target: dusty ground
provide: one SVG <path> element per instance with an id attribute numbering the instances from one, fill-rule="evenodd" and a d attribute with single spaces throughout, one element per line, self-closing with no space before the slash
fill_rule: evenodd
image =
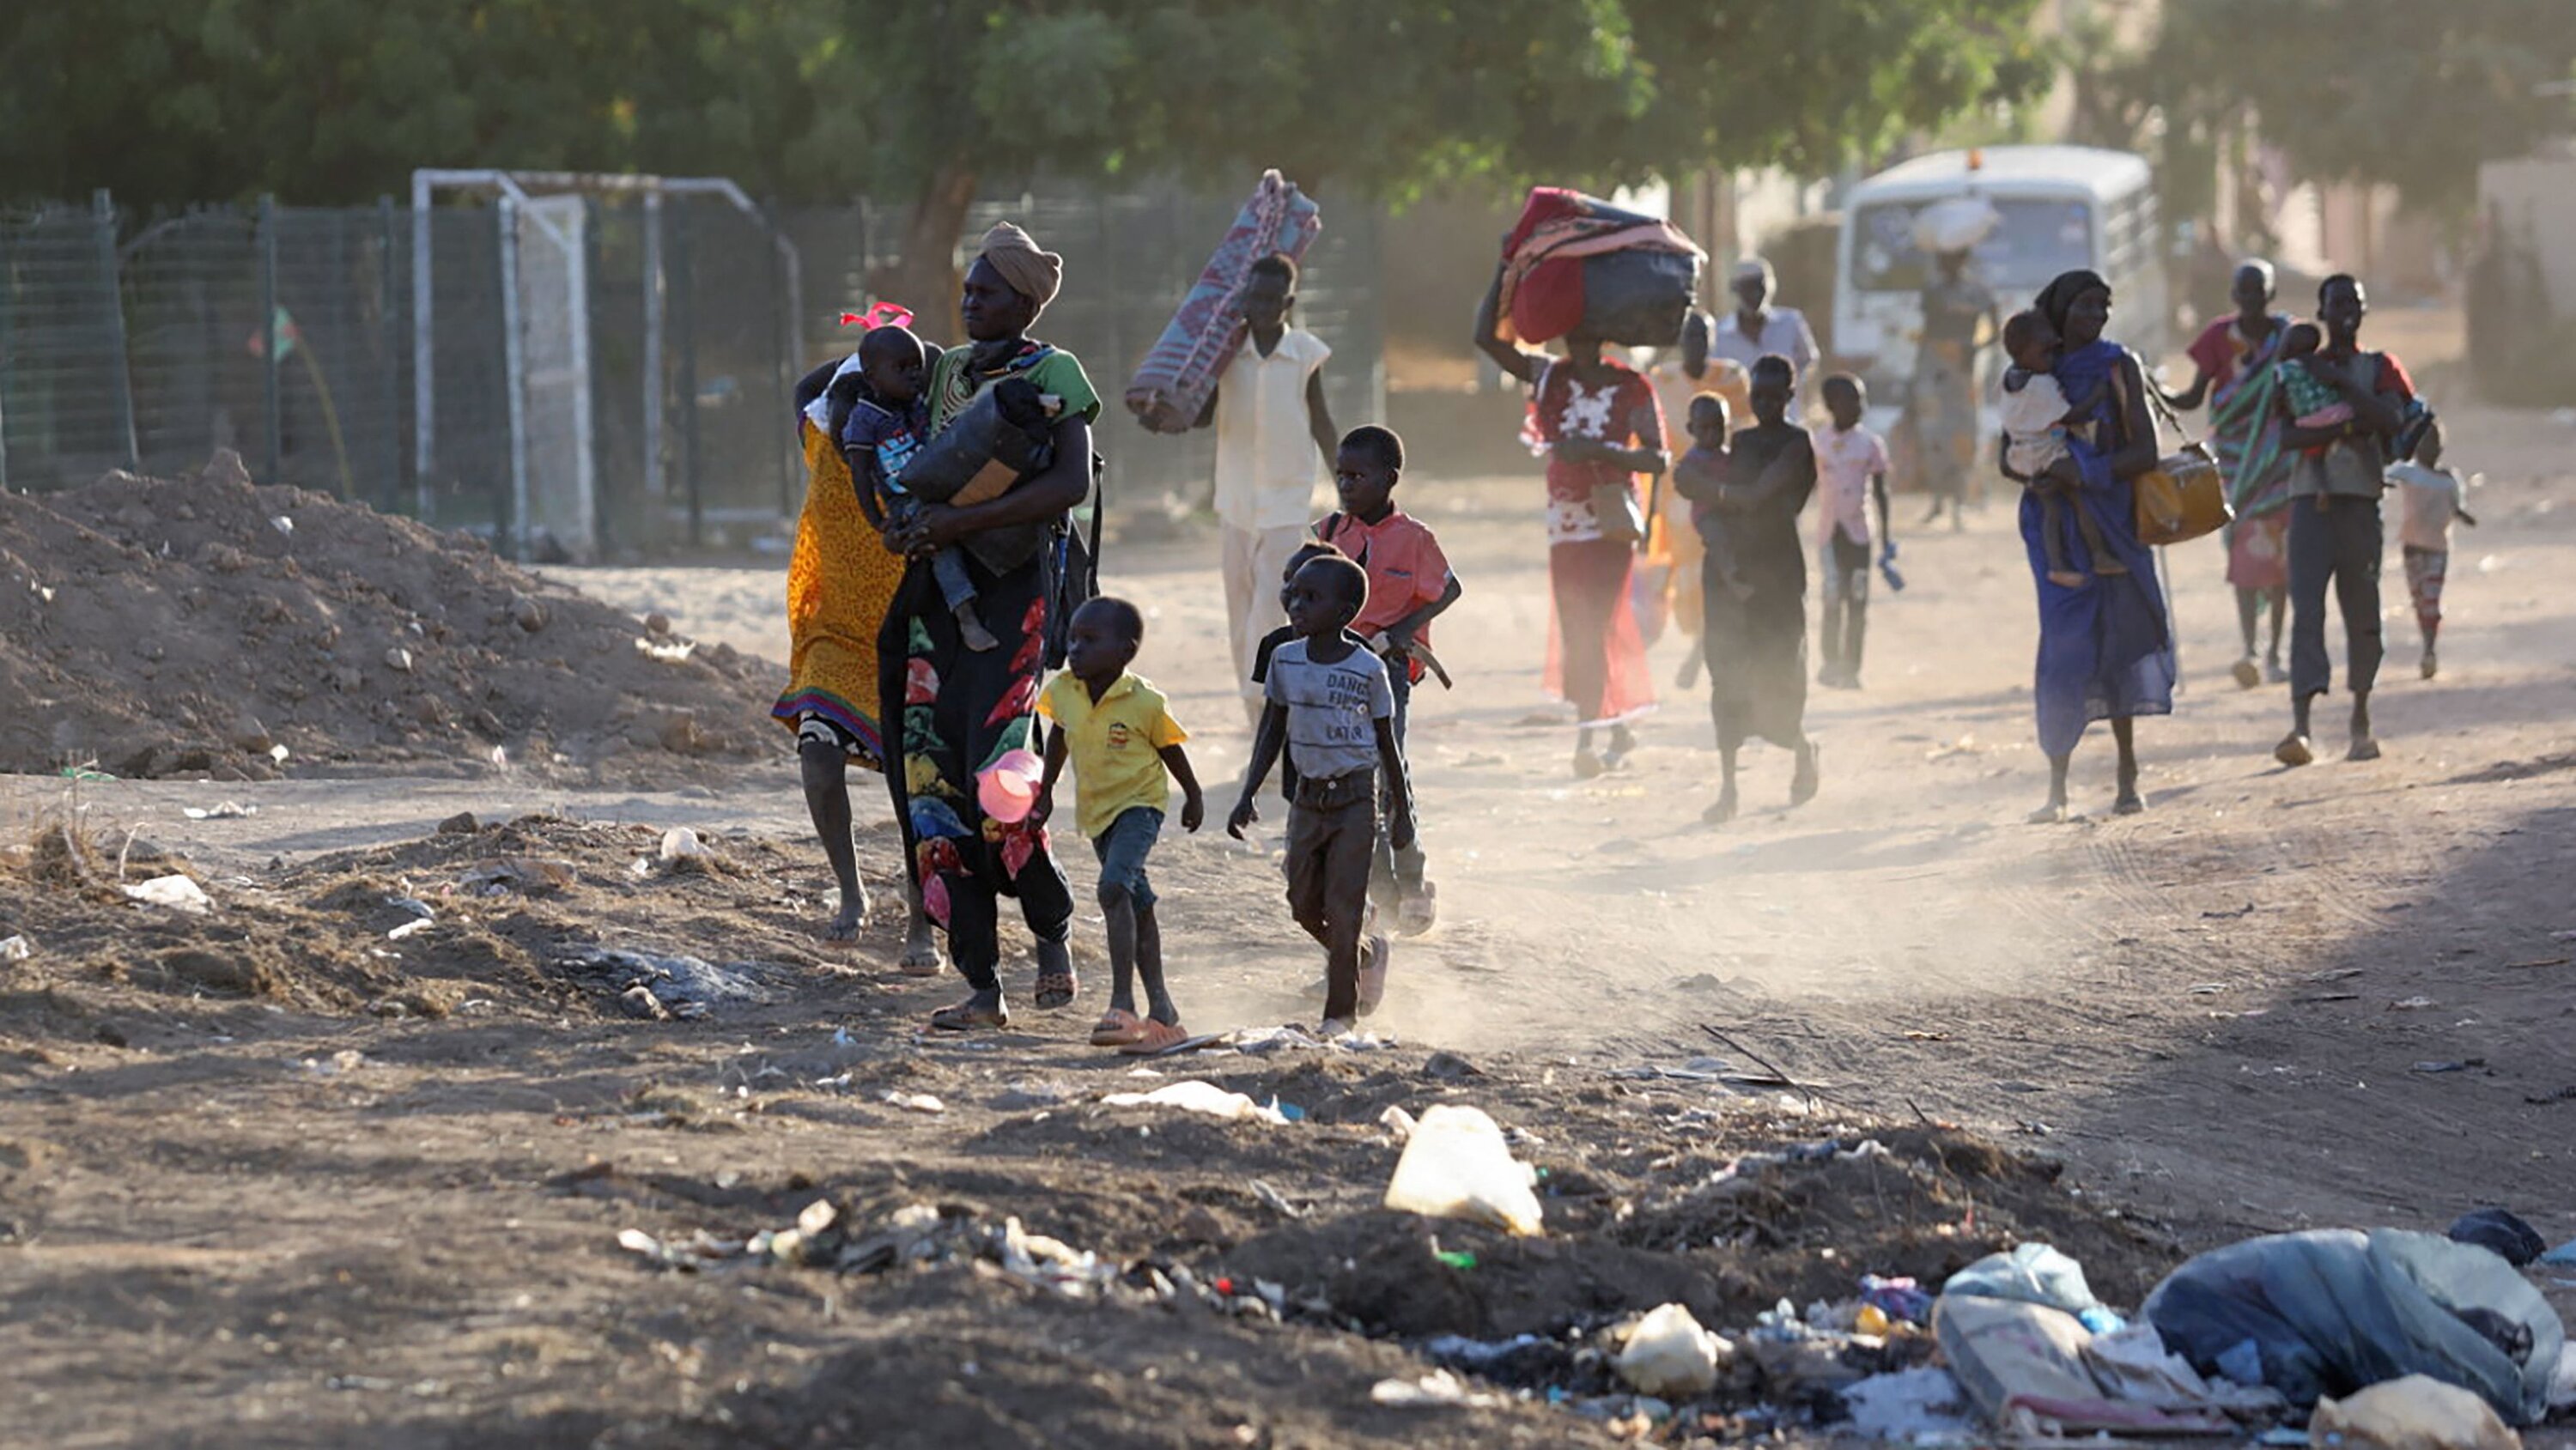
<path id="1" fill-rule="evenodd" d="M 2047 1236 L 2088 1260 L 2106 1297 L 2129 1303 L 2180 1253 L 2264 1230 L 2333 1222 L 2437 1227 L 2474 1203 L 2509 1203 L 2555 1241 L 2576 1235 L 2576 938 L 2576 612 L 2555 582 L 2576 572 L 2576 432 L 2535 416 L 2481 415 L 2454 429 L 2456 459 L 2490 481 L 2454 558 L 2443 679 L 2420 683 L 2392 549 L 2381 763 L 2278 770 L 2282 691 L 2232 686 L 2233 617 L 2209 543 L 2172 558 L 2188 686 L 2174 718 L 2142 725 L 2149 814 L 2045 829 L 2017 824 L 2044 782 L 2027 730 L 2027 578 L 2000 511 L 1905 543 L 1906 592 L 1877 600 L 1866 693 L 1816 696 L 1826 791 L 1787 814 L 1785 756 L 1750 758 L 1747 818 L 1719 832 L 1698 824 L 1715 774 L 1697 702 L 1672 701 L 1624 775 L 1573 782 L 1566 730 L 1535 723 L 1542 567 L 1530 479 L 1407 483 L 1470 588 L 1439 641 L 1463 688 L 1417 696 L 1414 752 L 1444 923 L 1398 951 L 1383 1054 L 1218 1055 L 1166 1066 L 1307 1108 L 1290 1128 L 1172 1122 L 1090 1101 L 1137 1083 L 1078 1044 L 1090 1012 L 1038 1015 L 992 1044 L 916 1044 L 907 1029 L 955 987 L 894 977 L 890 922 L 847 952 L 815 942 L 827 881 L 784 768 L 660 791 L 602 792 L 495 770 L 475 779 L 245 783 L 0 781 L 0 825 L 14 843 L 77 811 L 98 857 L 30 856 L 0 873 L 0 936 L 26 931 L 35 954 L 0 970 L 0 1366 L 20 1444 L 389 1444 L 1565 1444 L 1601 1432 L 1546 1407 L 1407 1413 L 1366 1404 L 1376 1377 L 1421 1371 L 1421 1335 L 1556 1327 L 1679 1295 L 1723 1319 L 1872 1270 L 1938 1273 L 1988 1241 Z M 795 1268 L 667 1275 L 614 1247 L 617 1230 L 734 1235 L 781 1226 L 818 1196 L 871 1220 L 913 1200 L 1005 1217 L 1103 1255 L 1277 1279 L 1380 1338 L 1128 1303 L 1060 1304 L 972 1270 L 845 1278 Z M 1174 835 L 1157 857 L 1181 1005 L 1199 1029 L 1308 1018 L 1314 954 L 1291 937 L 1268 858 L 1276 819 L 1258 848 Z M 1471 1272 L 1434 1262 L 1423 1229 L 1372 1209 L 1396 1153 L 1376 1114 L 1446 1099 L 1478 1103 L 1536 1140 L 1556 1233 L 1538 1250 L 1440 1224 L 1439 1246 L 1480 1254 Z M 1239 770 L 1245 741 L 1224 673 L 1208 544 L 1113 552 L 1111 579 L 1153 614 L 1142 668 L 1172 692 L 1210 779 Z M 561 576 L 629 611 L 664 610 L 683 633 L 777 658 L 775 572 L 665 569 Z M 564 965 L 582 943 L 744 964 L 764 996 L 691 1022 L 628 1017 L 601 971 Z M 1834 1136 L 1887 1138 L 1897 1156 L 1774 1169 L 1753 1205 L 1697 1203 L 1685 1188 L 1737 1152 Z M 110 896 L 122 830 L 149 846 L 185 854 L 217 911 L 176 922 Z M 1611 1075 L 1706 1053 L 1793 1078 L 1810 1098 Z M 477 865 L 509 858 L 570 863 L 572 883 L 528 896 L 441 896 Z M 724 870 L 637 875 L 664 827 L 701 831 Z M 863 796 L 864 863 L 884 896 L 895 864 L 882 807 Z M 2110 753 L 2098 734 L 2078 763 L 2079 802 L 2107 806 Z M 387 895 L 422 899 L 438 923 L 396 942 Z M 456 811 L 525 823 L 434 837 Z M 905 1112 L 885 1092 L 937 1094 L 945 1113 Z M 229 797 L 256 816 L 188 820 Z"/>

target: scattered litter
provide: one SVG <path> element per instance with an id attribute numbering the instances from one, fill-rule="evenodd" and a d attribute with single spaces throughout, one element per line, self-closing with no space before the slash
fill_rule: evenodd
<path id="1" fill-rule="evenodd" d="M 520 857 L 510 857 L 472 867 L 459 880 L 459 888 L 472 895 L 495 896 L 516 892 L 531 895 L 567 888 L 575 883 L 575 870 L 571 862 Z"/>
<path id="2" fill-rule="evenodd" d="M 1683 1304 L 1667 1302 L 1646 1314 L 1630 1334 L 1615 1363 L 1621 1378 L 1642 1393 L 1667 1398 L 1686 1398 L 1705 1394 L 1714 1384 L 1722 1364 L 1731 1361 L 1736 1349 L 1730 1342 L 1703 1327 Z"/>
<path id="3" fill-rule="evenodd" d="M 2572 959 L 2566 957 L 2549 958 L 2507 962 L 2506 967 L 2513 969 L 2530 969 L 2554 967 L 2568 965 Z"/>
<path id="4" fill-rule="evenodd" d="M 2424 1074 L 2445 1074 L 2462 1072 L 2486 1066 L 2485 1061 L 2482 1057 L 2463 1060 L 2428 1060 L 2415 1062 L 2410 1066 L 2413 1072 Z"/>
<path id="5" fill-rule="evenodd" d="M 210 913 L 212 903 L 207 894 L 188 876 L 172 874 L 121 887 L 123 894 L 133 901 L 199 915 Z"/>
<path id="6" fill-rule="evenodd" d="M 1417 1125 L 1412 1115 L 1399 1105 L 1390 1105 L 1380 1115 L 1377 1121 L 1401 1144 L 1409 1140 Z"/>
<path id="7" fill-rule="evenodd" d="M 1290 1219 L 1302 1219 L 1306 1212 L 1292 1203 L 1276 1187 L 1261 1179 L 1255 1178 L 1247 1184 L 1255 1196 L 1266 1206 Z"/>
<path id="8" fill-rule="evenodd" d="M 1947 1370 L 1933 1366 L 1920 1367 L 1878 1374 L 1843 1389 L 1840 1393 L 1854 1432 L 1874 1439 L 1922 1442 L 1925 1438 L 1942 1439 L 1972 1435 L 1978 1428 L 1963 1388 Z"/>
<path id="9" fill-rule="evenodd" d="M 415 918 L 387 931 L 386 936 L 388 940 L 399 941 L 429 929 L 434 923 L 429 919 Z"/>
<path id="10" fill-rule="evenodd" d="M 1677 1068 L 1649 1063 L 1613 1068 L 1608 1074 L 1611 1079 L 1635 1081 L 1667 1080 L 1700 1082 L 1723 1081 L 1738 1075 L 1729 1063 L 1719 1058 L 1703 1056 L 1691 1058 Z"/>
<path id="11" fill-rule="evenodd" d="M 1254 1120 L 1283 1126 L 1291 1120 L 1275 1101 L 1267 1105 L 1258 1104 L 1244 1094 L 1227 1091 L 1205 1081 L 1193 1079 L 1172 1083 L 1147 1093 L 1110 1094 L 1101 1100 L 1106 1107 L 1164 1107 L 1231 1120 Z"/>
<path id="12" fill-rule="evenodd" d="M 2541 1258 L 2549 1247 L 2531 1224 L 2509 1211 L 2496 1206 L 2474 1210 L 2455 1221 L 2445 1235 L 2454 1242 L 2487 1247 L 2516 1267 L 2525 1266 Z"/>
<path id="13" fill-rule="evenodd" d="M 656 639 L 648 636 L 635 638 L 634 645 L 638 653 L 651 660 L 662 663 L 678 663 L 688 660 L 696 648 L 695 641 Z"/>
<path id="14" fill-rule="evenodd" d="M 1454 1217 L 1493 1224 L 1515 1234 L 1534 1235 L 1542 1230 L 1542 1208 L 1533 1190 L 1535 1170 L 1514 1158 L 1500 1128 L 1482 1110 L 1458 1104 L 1436 1104 L 1425 1110 L 1410 1133 L 1384 1197 L 1384 1207 L 1434 1217 Z"/>
<path id="15" fill-rule="evenodd" d="M 1942 1295 L 2000 1299 L 2046 1305 L 2075 1316 L 2091 1333 L 2111 1333 L 2125 1327 L 2125 1321 L 2106 1306 L 2091 1292 L 2081 1264 L 2045 1243 L 2024 1243 L 2009 1251 L 1991 1254 L 1954 1274 L 1945 1282 Z"/>
<path id="16" fill-rule="evenodd" d="M 2541 1255 L 2537 1262 L 2542 1264 L 2560 1267 L 2576 1267 L 2576 1240 L 2571 1240 Z"/>
<path id="17" fill-rule="evenodd" d="M 2069 1435 L 2111 1431 L 2166 1435 L 2228 1433 L 2234 1428 L 2226 1415 L 2215 1408 L 2170 1411 L 2113 1397 L 2097 1382 L 2083 1355 L 2094 1337 L 2074 1315 L 2043 1303 L 1945 1292 L 1935 1309 L 1934 1331 L 1945 1362 L 1980 1411 L 1998 1426 L 2027 1430 L 2047 1425 Z"/>
<path id="18" fill-rule="evenodd" d="M 189 807 L 182 808 L 182 814 L 190 820 L 231 819 L 253 816 L 258 813 L 258 806 L 245 806 L 235 801 L 225 800 L 211 808 Z"/>
<path id="19" fill-rule="evenodd" d="M 434 918 L 434 909 L 427 903 L 416 898 L 405 896 L 389 896 L 384 899 L 384 904 L 404 911 L 415 917 L 425 920 Z"/>
<path id="20" fill-rule="evenodd" d="M 923 1093 L 907 1093 L 890 1090 L 881 1095 L 884 1102 L 906 1111 L 931 1115 L 942 1114 L 946 1111 L 944 1102 L 935 1095 Z"/>
<path id="21" fill-rule="evenodd" d="M 2569 1085 L 2538 1094 L 2525 1095 L 2526 1104 L 2537 1105 L 2547 1105 L 2567 1101 L 2576 1101 L 2576 1085 Z"/>
<path id="22" fill-rule="evenodd" d="M 2321 1400 L 2309 1425 L 2310 1445 L 2321 1450 L 2521 1450 L 2521 1439 L 2478 1395 L 2419 1373 L 2375 1384 L 2339 1401 Z"/>
<path id="23" fill-rule="evenodd" d="M 1901 1322 L 1920 1324 L 1928 1322 L 1934 1300 L 1933 1296 L 1920 1288 L 1913 1277 L 1882 1278 L 1876 1275 L 1864 1275 L 1860 1281 L 1862 1302 Z"/>
<path id="24" fill-rule="evenodd" d="M 308 1057 L 289 1064 L 290 1069 L 307 1076 L 326 1077 L 348 1074 L 368 1064 L 362 1052 L 356 1049 L 341 1049 L 327 1059 Z"/>
<path id="25" fill-rule="evenodd" d="M 604 989 L 631 1000 L 638 987 L 655 1002 L 667 1007 L 669 1015 L 682 1018 L 702 1017 L 717 1007 L 768 1001 L 771 994 L 754 976 L 762 969 L 751 963 L 716 965 L 686 954 L 669 956 L 583 945 L 559 960 L 559 965 L 597 978 Z M 655 1016 L 649 1009 L 637 1015 Z M 629 1010 L 643 1006 L 637 1001 Z"/>
<path id="26" fill-rule="evenodd" d="M 1378 1381 L 1372 1388 L 1370 1397 L 1373 1404 L 1395 1408 L 1495 1408 L 1511 1403 L 1508 1396 L 1488 1391 L 1471 1391 L 1448 1369 L 1436 1369 L 1412 1380 L 1390 1378 Z"/>
<path id="27" fill-rule="evenodd" d="M 2433 999 L 2420 995 L 2395 1001 L 2390 1004 L 2390 1010 L 2423 1010 L 2431 1008 L 2436 1005 Z"/>
<path id="28" fill-rule="evenodd" d="M 2560 1318 L 2521 1273 L 2490 1251 L 2421 1232 L 2322 1230 L 2258 1237 L 2199 1255 L 2169 1275 L 2148 1298 L 2141 1313 L 2195 1370 L 2278 1389 L 2296 1407 L 2314 1404 L 2329 1388 L 2421 1373 L 2474 1390 L 2511 1423 L 2534 1424 L 2545 1414 L 2548 1373 L 2565 1341 Z"/>
<path id="29" fill-rule="evenodd" d="M 29 960 L 34 952 L 30 939 L 22 934 L 15 934 L 0 940 L 0 962 L 16 962 Z"/>
<path id="30" fill-rule="evenodd" d="M 1237 1034 L 1233 1046 L 1238 1053 L 1257 1055 L 1296 1050 L 1322 1050 L 1328 1045 L 1320 1038 L 1298 1026 L 1285 1025 L 1269 1028 L 1247 1029 Z"/>

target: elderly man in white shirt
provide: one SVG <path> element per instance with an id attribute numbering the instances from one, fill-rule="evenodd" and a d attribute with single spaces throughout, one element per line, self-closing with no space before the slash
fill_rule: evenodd
<path id="1" fill-rule="evenodd" d="M 1740 306 L 1717 320 L 1711 332 L 1710 356 L 1731 360 L 1748 370 L 1764 355 L 1778 355 L 1792 363 L 1801 392 L 1813 387 L 1812 373 L 1821 356 L 1812 331 L 1799 309 L 1766 305 L 1777 281 L 1769 262 L 1757 257 L 1737 262 L 1730 283 Z M 1785 421 L 1795 425 L 1800 422 L 1799 406 L 1793 395 Z"/>
<path id="2" fill-rule="evenodd" d="M 1223 543 L 1221 560 L 1235 677 L 1249 720 L 1257 725 L 1265 701 L 1250 676 L 1259 642 L 1286 619 L 1279 601 L 1287 560 L 1309 537 L 1316 486 L 1328 470 L 1339 443 L 1322 390 L 1321 369 L 1331 349 L 1313 334 L 1286 324 L 1298 277 L 1293 259 L 1277 254 L 1251 264 L 1241 305 L 1248 329 L 1247 340 L 1221 374 L 1200 422 L 1216 426 L 1215 503 Z"/>

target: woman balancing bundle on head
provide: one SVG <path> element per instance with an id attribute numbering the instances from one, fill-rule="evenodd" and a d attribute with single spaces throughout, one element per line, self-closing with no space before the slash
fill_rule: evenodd
<path id="1" fill-rule="evenodd" d="M 906 523 L 887 522 L 886 544 L 910 561 L 879 640 L 882 718 L 899 721 L 900 769 L 891 775 L 915 881 L 973 995 L 933 1015 L 932 1026 L 952 1031 L 1005 1025 L 1010 1020 L 998 976 L 998 898 L 1015 894 L 1037 945 L 1036 1002 L 1045 1009 L 1071 1004 L 1079 989 L 1067 948 L 1073 903 L 1042 826 L 1027 819 L 1036 711 L 1050 607 L 1048 549 L 1091 483 L 1093 460 L 1090 429 L 1100 403 L 1077 359 L 1027 334 L 1061 283 L 1061 257 L 1043 251 L 1018 227 L 1004 223 L 989 231 L 963 285 L 960 312 L 970 344 L 944 353 L 931 368 L 928 392 L 933 433 L 959 418 L 987 388 L 1017 378 L 1063 405 L 1050 430 L 1051 457 L 994 498 L 961 504 L 926 487 Z M 975 650 L 941 592 L 930 561 L 950 544 L 963 548 L 977 617 L 997 647 Z"/>

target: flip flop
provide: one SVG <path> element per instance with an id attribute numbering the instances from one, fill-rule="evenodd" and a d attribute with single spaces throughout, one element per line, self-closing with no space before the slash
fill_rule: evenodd
<path id="1" fill-rule="evenodd" d="M 930 1027 L 936 1031 L 960 1033 L 984 1029 L 1005 1029 L 1011 1021 L 1007 1010 L 982 1008 L 970 1003 L 961 1003 L 934 1011 L 930 1018 Z"/>
<path id="2" fill-rule="evenodd" d="M 1140 1023 L 1138 1035 L 1130 1042 L 1120 1045 L 1118 1050 L 1124 1055 L 1139 1056 L 1157 1056 L 1174 1049 L 1190 1040 L 1190 1035 L 1178 1024 L 1146 1019 Z"/>
<path id="3" fill-rule="evenodd" d="M 1106 1048 L 1126 1048 L 1143 1040 L 1149 1024 L 1128 1009 L 1112 1008 L 1101 1017 L 1090 1034 L 1089 1045 Z"/>
<path id="4" fill-rule="evenodd" d="M 1035 1005 L 1044 1010 L 1057 1010 L 1071 1004 L 1079 995 L 1079 976 L 1070 966 L 1060 972 L 1042 972 L 1037 977 L 1034 997 Z"/>
<path id="5" fill-rule="evenodd" d="M 1360 1016 L 1371 1016 L 1382 1001 L 1391 951 L 1389 939 L 1384 934 L 1376 934 L 1369 937 L 1364 945 L 1363 961 L 1358 974 L 1357 1008 Z"/>
<path id="6" fill-rule="evenodd" d="M 908 947 L 898 961 L 897 968 L 900 974 L 907 977 L 926 979 L 941 975 L 945 966 L 939 947 L 934 943 L 929 946 L 926 956 Z"/>

